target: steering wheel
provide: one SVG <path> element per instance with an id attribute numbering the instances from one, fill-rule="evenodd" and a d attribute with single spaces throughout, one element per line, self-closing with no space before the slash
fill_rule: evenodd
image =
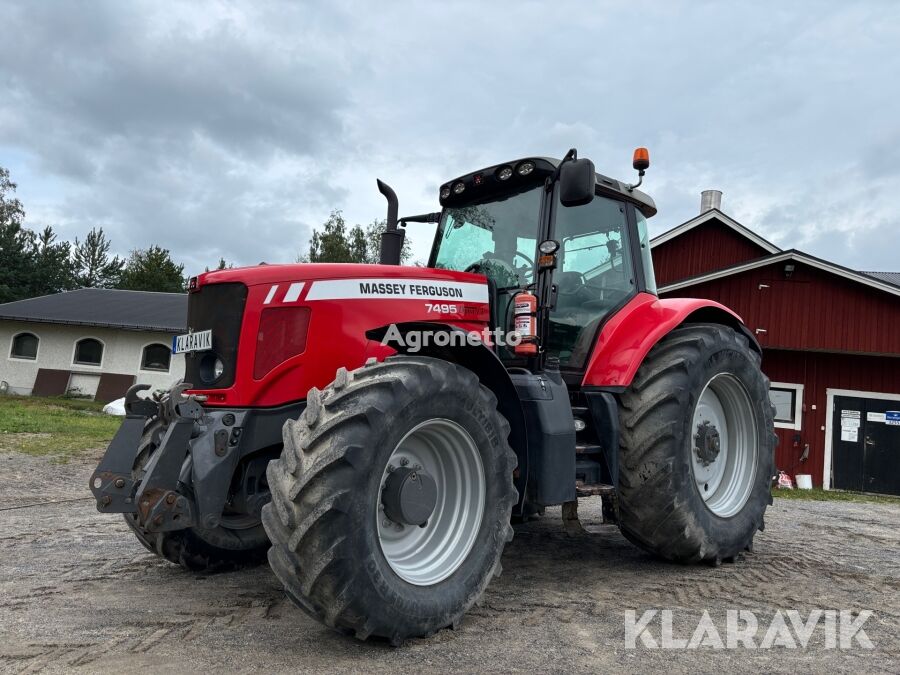
<path id="1" fill-rule="evenodd" d="M 523 258 L 533 269 L 534 267 L 534 260 L 520 251 L 517 250 L 514 256 L 514 260 L 516 256 Z"/>
<path id="2" fill-rule="evenodd" d="M 500 258 L 490 257 L 485 257 L 471 264 L 464 269 L 465 272 L 477 273 L 487 275 L 487 270 L 492 268 L 505 274 L 518 282 L 520 271 L 513 265 Z M 534 264 L 531 258 L 517 250 L 514 257 L 519 256 L 524 258 L 533 268 Z"/>
<path id="3" fill-rule="evenodd" d="M 576 271 L 569 271 L 565 272 L 560 272 L 557 276 L 557 283 L 559 295 L 576 295 L 586 286 L 587 282 L 586 278 L 583 273 Z M 566 282 L 566 279 L 572 279 L 576 274 L 579 279 L 577 283 L 572 283 Z"/>

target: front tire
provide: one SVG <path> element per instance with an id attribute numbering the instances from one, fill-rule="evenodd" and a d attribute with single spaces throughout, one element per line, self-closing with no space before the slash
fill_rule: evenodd
<path id="1" fill-rule="evenodd" d="M 382 637 L 397 645 L 409 637 L 425 636 L 457 623 L 500 571 L 500 556 L 511 536 L 510 515 L 518 496 L 512 482 L 516 459 L 508 443 L 509 425 L 497 410 L 496 397 L 466 368 L 434 358 L 399 356 L 349 372 L 342 368 L 325 391 L 311 390 L 301 419 L 285 424 L 283 457 L 269 464 L 268 475 L 273 501 L 263 509 L 263 521 L 272 543 L 268 561 L 289 595 L 301 609 L 336 630 L 359 638 Z M 425 473 L 437 492 L 425 524 L 404 522 L 386 495 L 392 489 L 390 476 L 402 470 Z"/>
<path id="2" fill-rule="evenodd" d="M 136 513 L 125 513 L 125 521 L 140 543 L 152 553 L 186 569 L 199 572 L 219 572 L 230 571 L 258 565 L 265 561 L 269 543 L 265 532 L 259 519 L 247 516 L 224 516 L 221 525 L 212 529 L 197 527 L 165 532 L 152 532 L 143 527 Z M 147 463 L 158 446 L 164 428 L 160 420 L 153 420 L 145 429 L 133 471 L 135 478 L 141 478 Z"/>
<path id="3" fill-rule="evenodd" d="M 661 557 L 683 563 L 705 561 L 714 564 L 734 559 L 740 552 L 751 549 L 755 532 L 763 529 L 765 508 L 771 503 L 770 480 L 774 467 L 773 411 L 768 396 L 769 381 L 760 370 L 760 355 L 751 348 L 746 337 L 727 327 L 714 324 L 690 324 L 673 330 L 650 351 L 628 390 L 620 396 L 620 470 L 618 514 L 620 530 L 631 542 Z"/>

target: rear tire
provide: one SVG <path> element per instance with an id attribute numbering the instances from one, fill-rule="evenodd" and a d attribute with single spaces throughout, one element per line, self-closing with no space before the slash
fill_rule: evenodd
<path id="1" fill-rule="evenodd" d="M 272 568 L 293 601 L 304 611 L 332 628 L 358 638 L 381 637 L 396 645 L 411 637 L 430 635 L 443 627 L 456 625 L 501 569 L 500 559 L 504 546 L 514 536 L 509 517 L 517 496 L 512 479 L 517 460 L 507 441 L 510 426 L 497 410 L 497 400 L 471 371 L 439 358 L 399 356 L 349 372 L 341 367 L 334 382 L 322 391 L 310 390 L 305 411 L 298 421 L 285 424 L 283 457 L 269 464 L 268 477 L 273 499 L 263 510 L 263 521 L 273 545 L 268 556 Z M 437 485 L 437 503 L 424 526 L 396 524 L 386 517 L 387 466 L 399 468 L 398 456 L 411 468 L 421 463 Z"/>
<path id="2" fill-rule="evenodd" d="M 755 532 L 763 529 L 765 508 L 771 503 L 770 480 L 774 467 L 775 440 L 772 408 L 768 395 L 769 382 L 760 369 L 760 355 L 751 348 L 746 337 L 723 325 L 691 324 L 673 330 L 649 352 L 628 390 L 619 397 L 620 432 L 620 468 L 618 518 L 621 532 L 636 545 L 666 559 L 686 563 L 705 561 L 714 564 L 731 560 L 742 551 L 751 549 Z"/>
<path id="3" fill-rule="evenodd" d="M 213 572 L 231 571 L 260 564 L 265 561 L 269 543 L 260 521 L 241 523 L 241 527 L 229 528 L 224 524 L 212 529 L 196 527 L 166 532 L 150 532 L 141 525 L 136 514 L 124 514 L 125 521 L 143 546 L 159 557 L 192 571 Z M 142 438 L 134 470 L 135 476 L 141 477 L 143 470 L 157 446 L 163 425 L 157 420 L 148 425 Z"/>

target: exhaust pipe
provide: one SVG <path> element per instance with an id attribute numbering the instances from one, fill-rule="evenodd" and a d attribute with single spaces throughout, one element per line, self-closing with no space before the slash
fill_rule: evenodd
<path id="1" fill-rule="evenodd" d="M 394 190 L 388 185 L 377 178 L 377 186 L 380 193 L 384 195 L 388 203 L 386 229 L 381 235 L 380 264 L 395 265 L 400 265 L 402 249 L 405 237 L 405 230 L 398 229 L 398 199 Z"/>

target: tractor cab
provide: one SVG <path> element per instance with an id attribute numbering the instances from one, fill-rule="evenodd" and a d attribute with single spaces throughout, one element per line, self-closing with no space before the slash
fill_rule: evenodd
<path id="1" fill-rule="evenodd" d="M 564 160 L 529 158 L 497 165 L 459 177 L 443 185 L 440 190 L 441 212 L 428 267 L 480 273 L 488 277 L 493 327 L 509 330 L 514 320 L 514 297 L 525 289 L 539 297 L 538 332 L 542 348 L 537 365 L 549 356 L 558 358 L 562 371 L 583 372 L 601 323 L 641 291 L 656 293 L 645 220 L 657 212 L 651 197 L 615 180 L 595 173 L 589 160 L 577 160 L 572 150 Z M 499 356 L 511 366 L 522 360 L 512 349 L 498 349 Z"/>

